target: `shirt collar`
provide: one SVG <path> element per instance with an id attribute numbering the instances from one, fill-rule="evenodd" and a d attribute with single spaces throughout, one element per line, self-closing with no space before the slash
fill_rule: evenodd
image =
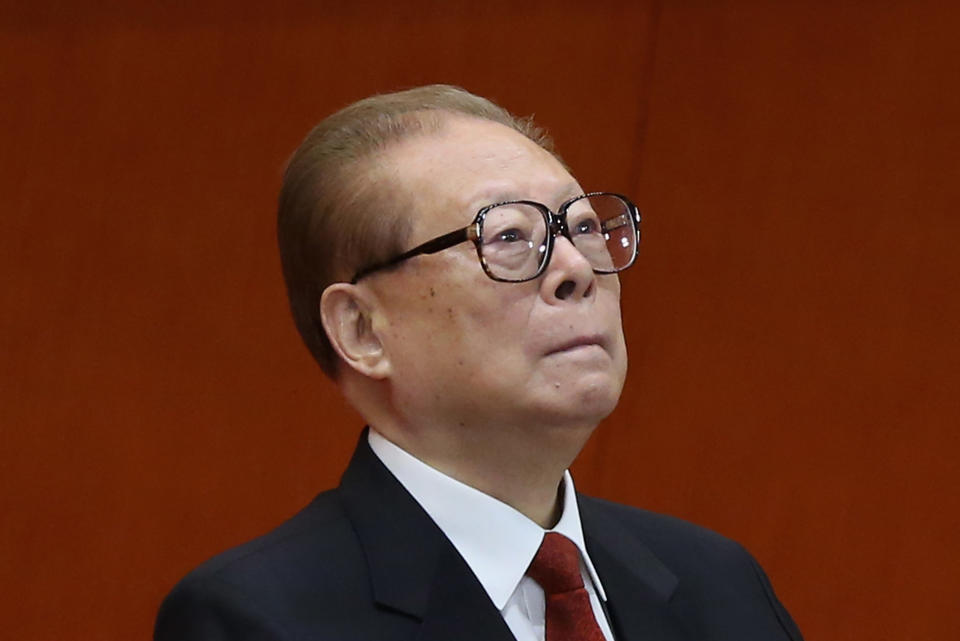
<path id="1" fill-rule="evenodd" d="M 512 507 L 429 466 L 388 440 L 371 428 L 368 437 L 369 444 L 374 453 L 430 516 L 466 561 L 497 608 L 502 610 L 524 575 L 547 531 Z M 606 601 L 606 595 L 586 550 L 572 476 L 566 471 L 563 478 L 564 485 L 562 514 L 556 526 L 550 530 L 562 534 L 574 542 L 598 595 Z"/>

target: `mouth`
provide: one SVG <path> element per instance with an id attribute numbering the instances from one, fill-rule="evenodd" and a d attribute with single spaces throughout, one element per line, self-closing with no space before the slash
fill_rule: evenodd
<path id="1" fill-rule="evenodd" d="M 604 342 L 602 336 L 598 335 L 590 335 L 577 337 L 563 343 L 549 351 L 547 355 L 570 352 L 583 349 L 588 349 L 594 347 L 604 348 Z"/>

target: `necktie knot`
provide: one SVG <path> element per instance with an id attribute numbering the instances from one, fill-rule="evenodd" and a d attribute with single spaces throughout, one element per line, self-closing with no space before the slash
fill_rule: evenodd
<path id="1" fill-rule="evenodd" d="M 537 552 L 526 573 L 539 584 L 546 594 L 550 595 L 573 591 L 584 587 L 579 565 L 579 553 L 577 547 L 570 539 L 556 532 L 547 532 Z"/>
<path id="2" fill-rule="evenodd" d="M 580 572 L 579 551 L 572 541 L 559 533 L 549 532 L 545 536 L 526 574 L 540 585 L 545 595 L 545 641 L 606 641 L 594 615 L 588 594 Z"/>

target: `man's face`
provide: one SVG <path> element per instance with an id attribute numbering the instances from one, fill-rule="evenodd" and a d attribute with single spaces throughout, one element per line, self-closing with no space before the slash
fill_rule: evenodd
<path id="1" fill-rule="evenodd" d="M 411 425 L 438 424 L 465 429 L 540 429 L 544 426 L 593 426 L 614 408 L 623 385 L 627 363 L 619 306 L 620 283 L 616 275 L 598 276 L 568 240 L 558 236 L 550 264 L 538 279 L 522 283 L 499 283 L 485 276 L 472 243 L 466 242 L 436 254 L 416 257 L 391 270 L 372 275 L 361 282 L 375 291 L 382 312 L 373 320 L 391 362 L 390 377 L 394 406 Z M 536 200 L 553 209 L 584 190 L 554 157 L 520 134 L 500 124 L 471 118 L 450 117 L 441 133 L 411 137 L 390 150 L 379 165 L 379 171 L 407 194 L 415 209 L 406 213 L 414 221 L 408 248 L 470 223 L 479 209 L 488 204 L 513 199 Z"/>

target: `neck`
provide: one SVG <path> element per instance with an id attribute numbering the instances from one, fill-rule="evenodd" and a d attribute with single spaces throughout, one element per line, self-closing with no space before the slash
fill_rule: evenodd
<path id="1" fill-rule="evenodd" d="M 570 466 L 596 426 L 596 421 L 564 422 L 557 416 L 538 424 L 534 420 L 477 422 L 475 416 L 441 417 L 412 416 L 390 401 L 389 383 L 348 374 L 341 379 L 341 387 L 347 398 L 368 423 L 386 438 L 423 462 L 453 478 L 509 505 L 544 528 L 554 527 L 560 516 L 562 505 L 559 493 L 564 471 Z"/>
<path id="2" fill-rule="evenodd" d="M 373 423 L 380 433 L 415 457 L 445 474 L 509 505 L 546 529 L 554 526 L 559 519 L 562 508 L 560 489 L 564 473 L 579 452 L 593 428 L 546 428 L 539 430 L 524 428 L 476 430 L 460 426 L 456 430 L 426 429 L 401 429 L 399 425 L 389 422 Z"/>

